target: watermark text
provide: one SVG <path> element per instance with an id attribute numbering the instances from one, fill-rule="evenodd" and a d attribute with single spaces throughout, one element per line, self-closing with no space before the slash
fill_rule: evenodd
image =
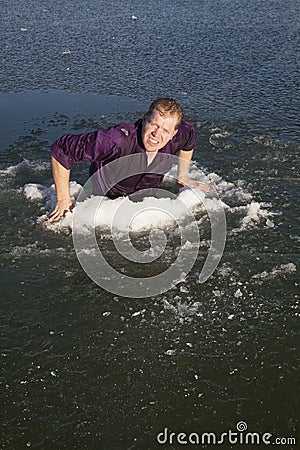
<path id="1" fill-rule="evenodd" d="M 296 445 L 296 437 L 274 437 L 272 433 L 266 432 L 262 433 L 246 431 L 248 427 L 246 422 L 241 421 L 236 424 L 236 430 L 231 430 L 221 433 L 208 432 L 198 433 L 194 432 L 188 433 L 180 432 L 178 433 L 172 432 L 166 428 L 156 436 L 157 442 L 163 445 L 168 444 L 173 445 L 177 444 L 182 445 L 192 444 L 193 445 L 220 445 L 228 443 L 232 445 L 281 445 L 288 446 Z"/>

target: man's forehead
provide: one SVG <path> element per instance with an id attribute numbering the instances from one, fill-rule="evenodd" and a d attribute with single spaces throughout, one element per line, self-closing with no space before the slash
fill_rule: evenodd
<path id="1" fill-rule="evenodd" d="M 160 118 L 163 120 L 165 119 L 169 121 L 173 121 L 173 119 L 176 123 L 178 119 L 178 115 L 175 113 L 176 114 L 171 114 L 167 111 L 158 109 L 154 109 L 150 117 L 151 119 L 155 118 L 156 119 Z"/>

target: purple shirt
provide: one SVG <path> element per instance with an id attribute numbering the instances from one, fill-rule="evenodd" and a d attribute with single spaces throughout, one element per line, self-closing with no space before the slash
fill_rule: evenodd
<path id="1" fill-rule="evenodd" d="M 62 165 L 67 169 L 71 169 L 75 163 L 86 161 L 91 161 L 90 176 L 96 172 L 97 182 L 100 188 L 99 193 L 104 192 L 109 198 L 115 198 L 124 195 L 129 195 L 139 190 L 153 188 L 158 188 L 162 182 L 164 175 L 171 169 L 172 163 L 172 156 L 181 150 L 188 151 L 194 149 L 196 142 L 195 130 L 192 124 L 187 122 L 182 122 L 179 126 L 178 131 L 175 135 L 157 154 L 152 162 L 148 167 L 148 158 L 141 138 L 142 118 L 134 124 L 125 124 L 114 126 L 105 131 L 101 130 L 83 134 L 75 135 L 65 134 L 51 146 L 51 152 L 53 157 Z M 134 158 L 134 161 L 138 160 L 138 167 L 136 171 L 137 175 L 130 176 L 121 180 L 116 183 L 105 179 L 110 176 L 103 169 L 107 164 L 125 156 L 133 155 L 134 154 L 139 154 L 141 158 Z M 126 159 L 124 159 L 125 168 L 122 164 L 122 172 L 126 173 Z M 164 154 L 164 157 L 160 157 L 159 154 Z M 169 158 L 165 157 L 170 154 Z"/>

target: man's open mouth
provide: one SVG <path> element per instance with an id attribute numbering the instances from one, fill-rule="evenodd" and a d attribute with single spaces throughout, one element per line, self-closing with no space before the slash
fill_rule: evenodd
<path id="1" fill-rule="evenodd" d="M 157 144 L 160 142 L 155 139 L 151 137 L 149 137 L 149 139 L 151 143 L 156 145 Z"/>

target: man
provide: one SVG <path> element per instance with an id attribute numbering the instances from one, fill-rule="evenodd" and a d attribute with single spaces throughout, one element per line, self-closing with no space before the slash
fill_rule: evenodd
<path id="1" fill-rule="evenodd" d="M 186 186 L 197 187 L 205 192 L 209 191 L 209 187 L 204 183 L 192 181 L 188 175 L 188 169 L 196 142 L 195 131 L 191 123 L 183 122 L 183 113 L 181 107 L 175 100 L 168 98 L 160 98 L 153 102 L 145 116 L 134 124 L 124 124 L 112 127 L 105 131 L 101 130 L 89 133 L 77 135 L 64 135 L 51 146 L 52 160 L 52 166 L 57 198 L 56 206 L 49 216 L 50 222 L 59 221 L 65 213 L 73 208 L 69 188 L 70 170 L 74 164 L 84 161 L 91 161 L 90 175 L 97 173 L 99 185 L 108 197 L 113 198 L 124 195 L 129 195 L 140 190 L 159 187 L 163 179 L 163 174 L 168 172 L 170 168 L 164 161 L 168 159 L 161 156 L 178 154 L 179 159 L 177 180 L 180 185 Z M 109 163 L 127 156 L 140 154 L 141 171 L 138 176 L 130 176 L 119 182 L 109 190 L 105 190 L 105 166 Z M 152 167 L 156 165 L 160 167 L 156 174 Z M 124 158 L 124 164 L 129 160 Z"/>

